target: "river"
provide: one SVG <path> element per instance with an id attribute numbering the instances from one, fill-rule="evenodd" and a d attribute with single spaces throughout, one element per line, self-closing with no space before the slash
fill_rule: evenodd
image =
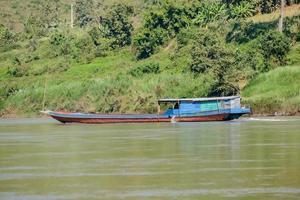
<path id="1" fill-rule="evenodd" d="M 275 118 L 252 118 L 229 122 L 188 123 L 134 124 L 110 124 L 98 125 L 70 124 L 64 125 L 49 119 L 20 119 L 0 120 L 0 199 L 20 199 L 24 200 L 47 199 L 97 199 L 112 200 L 116 199 L 157 200 L 173 199 L 184 200 L 232 200 L 300 199 L 300 117 L 277 117 Z"/>

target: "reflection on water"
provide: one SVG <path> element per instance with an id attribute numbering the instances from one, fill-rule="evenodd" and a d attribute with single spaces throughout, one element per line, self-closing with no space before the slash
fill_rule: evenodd
<path id="1" fill-rule="evenodd" d="M 289 118 L 253 118 L 230 122 L 139 124 L 89 125 L 79 124 L 63 125 L 53 121 L 44 119 L 32 120 L 0 120 L 0 199 L 149 199 L 246 199 L 299 199 L 300 193 L 300 118 Z"/>

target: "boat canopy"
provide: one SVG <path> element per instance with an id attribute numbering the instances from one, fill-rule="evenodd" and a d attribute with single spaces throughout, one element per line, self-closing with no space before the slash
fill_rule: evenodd
<path id="1" fill-rule="evenodd" d="M 160 99 L 159 98 L 158 103 L 176 103 L 181 102 L 179 103 L 184 102 L 195 102 L 212 101 L 216 101 L 227 100 L 231 100 L 236 99 L 241 97 L 239 96 L 230 96 L 226 97 L 217 97 L 201 98 L 187 98 L 171 99 Z"/>

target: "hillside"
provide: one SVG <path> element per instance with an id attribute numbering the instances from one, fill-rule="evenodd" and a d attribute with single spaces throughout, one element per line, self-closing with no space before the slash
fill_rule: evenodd
<path id="1" fill-rule="evenodd" d="M 256 114 L 296 114 L 300 109 L 299 94 L 300 44 L 300 24 L 299 5 L 292 1 L 286 9 L 287 13 L 284 23 L 284 33 L 277 32 L 277 19 L 269 16 L 278 14 L 277 5 L 269 8 L 243 1 L 227 5 L 221 1 L 208 2 L 188 1 L 175 1 L 171 3 L 163 1 L 102 1 L 75 1 L 75 18 L 74 28 L 69 28 L 70 1 L 59 1 L 53 5 L 52 1 L 46 1 L 38 7 L 40 1 L 24 1 L 18 5 L 19 0 L 9 2 L 1 0 L 1 14 L 0 77 L 0 115 L 4 117 L 15 116 L 36 116 L 40 110 L 45 109 L 88 112 L 121 113 L 154 112 L 156 108 L 156 99 L 171 97 L 189 97 L 235 95 L 243 95 L 246 104 L 251 104 Z M 51 11 L 46 16 L 42 11 Z M 60 15 L 54 14 L 56 9 Z"/>

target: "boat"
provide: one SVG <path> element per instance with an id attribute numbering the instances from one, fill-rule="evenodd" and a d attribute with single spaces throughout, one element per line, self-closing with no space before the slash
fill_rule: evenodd
<path id="1" fill-rule="evenodd" d="M 47 110 L 42 112 L 63 123 L 90 123 L 94 124 L 109 123 L 134 123 L 157 122 L 196 122 L 219 121 L 227 121 L 237 119 L 243 115 L 251 113 L 251 109 L 246 107 L 241 106 L 241 96 L 232 96 L 228 97 L 199 98 L 164 99 L 158 99 L 158 114 L 99 114 L 89 113 L 69 112 L 53 111 Z M 160 113 L 160 105 L 169 106 L 164 113 Z"/>

